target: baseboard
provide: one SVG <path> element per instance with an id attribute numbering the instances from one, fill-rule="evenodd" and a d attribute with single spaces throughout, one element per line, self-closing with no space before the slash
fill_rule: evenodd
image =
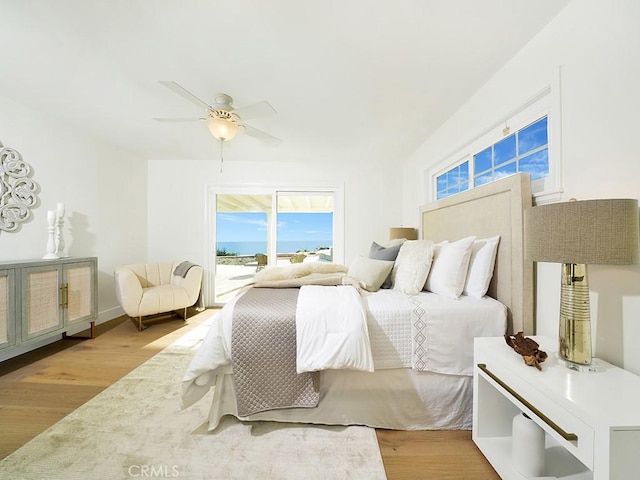
<path id="1" fill-rule="evenodd" d="M 125 314 L 122 308 L 117 306 L 110 309 L 99 312 L 96 321 L 96 326 L 101 324 L 122 316 Z"/>

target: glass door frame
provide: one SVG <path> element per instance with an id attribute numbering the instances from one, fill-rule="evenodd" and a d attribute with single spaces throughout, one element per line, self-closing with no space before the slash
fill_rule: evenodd
<path id="1" fill-rule="evenodd" d="M 278 193 L 314 194 L 323 193 L 333 194 L 334 200 L 333 223 L 333 263 L 344 264 L 344 189 L 342 185 L 334 186 L 314 186 L 262 185 L 239 185 L 235 186 L 211 185 L 207 187 L 205 218 L 204 268 L 205 272 L 203 280 L 203 298 L 205 305 L 218 307 L 224 304 L 215 303 L 215 283 L 217 259 L 216 250 L 217 243 L 216 234 L 217 195 L 271 195 L 272 207 L 272 220 L 268 234 L 268 242 L 269 250 L 267 254 L 270 264 L 275 264 L 277 246 L 276 242 L 277 218 L 277 201 Z"/>

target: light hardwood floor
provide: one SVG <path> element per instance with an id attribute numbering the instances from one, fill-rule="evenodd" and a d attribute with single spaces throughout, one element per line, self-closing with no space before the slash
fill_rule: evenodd
<path id="1" fill-rule="evenodd" d="M 131 322 L 122 318 L 97 326 L 97 337 L 92 340 L 64 339 L 33 352 L 0 363 L 0 459 L 5 457 L 160 351 L 201 322 L 196 316 L 185 322 L 174 318 L 161 320 L 142 332 L 138 332 Z M 471 431 L 456 431 L 412 432 L 377 430 L 377 436 L 388 480 L 441 479 L 490 480 L 499 478 L 471 440 Z"/>

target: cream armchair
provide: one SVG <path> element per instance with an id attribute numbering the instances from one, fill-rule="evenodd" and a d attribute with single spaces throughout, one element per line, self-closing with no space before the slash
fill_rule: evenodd
<path id="1" fill-rule="evenodd" d="M 186 321 L 187 315 L 187 308 L 195 304 L 198 300 L 201 289 L 203 270 L 200 266 L 185 262 L 180 263 L 158 263 L 125 265 L 117 268 L 114 273 L 116 296 L 119 303 L 124 311 L 131 319 L 140 331 L 144 328 L 143 317 L 182 310 L 182 316 Z"/>

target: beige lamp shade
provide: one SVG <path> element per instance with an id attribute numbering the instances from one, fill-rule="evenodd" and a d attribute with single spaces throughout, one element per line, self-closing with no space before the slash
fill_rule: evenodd
<path id="1" fill-rule="evenodd" d="M 602 264 L 613 265 L 636 264 L 640 259 L 639 236 L 639 222 L 638 201 L 634 199 L 599 199 L 595 200 L 571 201 L 533 207 L 528 211 L 526 226 L 527 231 L 526 242 L 527 258 L 535 261 L 574 264 Z"/>
<path id="2" fill-rule="evenodd" d="M 416 240 L 417 238 L 417 229 L 410 227 L 392 227 L 389 231 L 389 240 L 399 239 Z"/>

